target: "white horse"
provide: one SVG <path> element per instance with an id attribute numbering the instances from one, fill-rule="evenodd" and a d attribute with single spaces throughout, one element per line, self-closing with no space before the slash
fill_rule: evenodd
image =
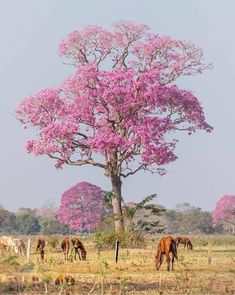
<path id="1" fill-rule="evenodd" d="M 0 242 L 1 248 L 5 250 L 7 252 L 13 252 L 15 254 L 19 254 L 19 247 L 17 245 L 16 241 L 11 237 L 6 236 L 2 236 L 1 238 L 0 236 Z"/>

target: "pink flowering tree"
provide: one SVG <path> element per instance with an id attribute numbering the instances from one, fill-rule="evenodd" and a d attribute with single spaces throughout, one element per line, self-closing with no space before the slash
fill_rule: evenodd
<path id="1" fill-rule="evenodd" d="M 53 201 L 49 201 L 45 203 L 41 208 L 37 210 L 36 215 L 36 216 L 44 218 L 53 219 L 55 215 L 58 208 L 57 207 Z"/>
<path id="2" fill-rule="evenodd" d="M 78 230 L 88 229 L 93 230 L 98 224 L 105 212 L 105 208 L 104 204 L 105 202 L 104 193 L 100 187 L 91 184 L 86 182 L 81 182 L 64 192 L 61 198 L 61 202 L 60 207 L 56 213 L 56 217 L 58 221 L 69 226 L 71 229 Z"/>
<path id="3" fill-rule="evenodd" d="M 233 233 L 235 233 L 235 196 L 233 195 L 224 195 L 224 196 L 220 198 L 220 199 L 216 204 L 215 208 L 212 212 L 212 217 L 214 225 L 218 225 L 224 222 L 225 222 L 231 225 L 233 229 Z"/>
<path id="4" fill-rule="evenodd" d="M 164 174 L 164 166 L 176 160 L 177 156 L 174 151 L 177 140 L 176 136 L 178 131 L 185 131 L 190 134 L 199 129 L 209 132 L 213 129 L 205 120 L 202 106 L 192 92 L 188 90 L 180 89 L 175 83 L 178 78 L 197 74 L 209 67 L 203 63 L 203 54 L 202 50 L 189 42 L 177 40 L 149 32 L 149 28 L 145 25 L 128 22 L 120 22 L 113 25 L 113 30 L 109 31 L 101 27 L 90 26 L 82 30 L 71 32 L 60 44 L 60 55 L 69 59 L 68 63 L 74 65 L 76 72 L 57 87 L 44 89 L 39 92 L 24 99 L 16 111 L 17 118 L 26 126 L 35 127 L 37 135 L 34 139 L 27 142 L 26 147 L 27 151 L 36 155 L 46 155 L 55 160 L 57 168 L 62 168 L 64 164 L 79 166 L 90 165 L 104 170 L 104 174 L 109 178 L 112 186 L 112 204 L 116 231 L 121 232 L 124 228 L 122 209 L 122 183 L 124 179 L 142 170 Z"/>

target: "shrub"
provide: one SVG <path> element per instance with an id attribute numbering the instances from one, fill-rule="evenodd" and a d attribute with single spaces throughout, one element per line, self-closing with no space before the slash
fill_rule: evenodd
<path id="1" fill-rule="evenodd" d="M 142 248 L 146 246 L 145 239 L 143 234 L 139 232 L 131 233 L 130 231 L 126 231 L 121 234 L 118 234 L 113 230 L 109 231 L 103 232 L 96 232 L 94 239 L 94 242 L 95 246 L 98 250 L 109 249 L 113 249 L 115 248 L 115 244 L 117 240 L 120 242 L 121 247 L 128 248 Z"/>
<path id="2" fill-rule="evenodd" d="M 60 241 L 59 237 L 56 235 L 51 235 L 47 237 L 46 241 L 50 248 L 54 249 L 57 248 L 58 244 L 59 246 Z"/>

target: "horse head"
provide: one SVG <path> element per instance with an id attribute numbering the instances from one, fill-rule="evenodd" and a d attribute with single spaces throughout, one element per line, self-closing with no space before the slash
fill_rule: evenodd
<path id="1" fill-rule="evenodd" d="M 81 249 L 81 256 L 82 260 L 86 260 L 87 253 L 84 248 L 82 251 Z"/>
<path id="2" fill-rule="evenodd" d="M 158 256 L 156 254 L 155 256 L 155 261 L 156 269 L 159 270 L 160 268 L 160 260 Z"/>

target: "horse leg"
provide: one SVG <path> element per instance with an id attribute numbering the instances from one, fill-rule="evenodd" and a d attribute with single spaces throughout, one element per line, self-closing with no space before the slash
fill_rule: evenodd
<path id="1" fill-rule="evenodd" d="M 80 260 L 81 260 L 81 256 L 79 251 L 77 250 L 78 255 L 79 259 Z"/>
<path id="2" fill-rule="evenodd" d="M 164 254 L 162 253 L 160 257 L 160 267 L 163 262 L 164 260 Z"/>
<path id="3" fill-rule="evenodd" d="M 74 248 L 74 260 L 77 260 L 77 250 L 78 249 Z"/>
<path id="4" fill-rule="evenodd" d="M 80 253 L 78 249 L 78 248 L 75 248 L 75 261 L 77 256 L 76 256 L 77 254 L 80 261 L 81 259 Z"/>
<path id="5" fill-rule="evenodd" d="M 66 260 L 69 260 L 69 249 L 67 249 L 66 254 Z"/>
<path id="6" fill-rule="evenodd" d="M 167 271 L 170 271 L 170 265 L 171 259 L 169 253 L 166 254 L 167 266 Z"/>
<path id="7" fill-rule="evenodd" d="M 41 250 L 40 252 L 41 260 L 44 260 L 44 250 Z"/>
<path id="8" fill-rule="evenodd" d="M 174 269 L 174 262 L 175 256 L 176 255 L 172 254 L 172 272 Z"/>

